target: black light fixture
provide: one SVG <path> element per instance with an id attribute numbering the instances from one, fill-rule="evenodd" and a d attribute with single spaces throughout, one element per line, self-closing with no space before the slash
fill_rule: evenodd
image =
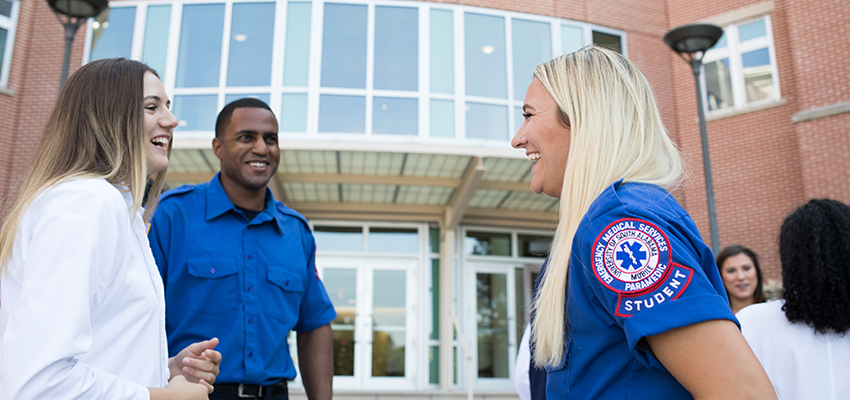
<path id="1" fill-rule="evenodd" d="M 701 71 L 702 61 L 705 52 L 717 43 L 723 34 L 723 30 L 717 26 L 709 24 L 693 24 L 675 28 L 666 33 L 663 40 L 669 47 L 678 53 L 680 57 L 690 64 L 695 79 L 701 142 L 705 176 L 712 252 L 716 255 L 720 252 L 720 245 L 716 214 L 716 210 L 705 120 L 702 93 L 699 76 Z"/>
<path id="2" fill-rule="evenodd" d="M 60 22 L 65 27 L 65 37 L 66 41 L 62 72 L 60 78 L 59 90 L 61 91 L 67 79 L 69 67 L 71 49 L 75 34 L 79 27 L 89 18 L 96 16 L 108 8 L 108 0 L 47 0 L 47 2 Z M 64 21 L 60 16 L 60 14 L 67 17 Z"/>

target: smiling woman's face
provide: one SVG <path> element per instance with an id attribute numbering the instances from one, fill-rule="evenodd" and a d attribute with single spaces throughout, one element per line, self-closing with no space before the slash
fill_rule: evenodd
<path id="1" fill-rule="evenodd" d="M 146 72 L 144 78 L 144 119 L 145 145 L 147 160 L 147 169 L 146 173 L 148 176 L 166 170 L 169 164 L 168 153 L 168 144 L 172 140 L 173 130 L 177 125 L 178 121 L 170 110 L 170 101 L 160 80 L 152 72 Z"/>
<path id="2" fill-rule="evenodd" d="M 745 253 L 741 253 L 724 260 L 722 268 L 722 278 L 729 297 L 744 302 L 754 302 L 754 296 L 757 285 L 757 272 L 753 262 Z"/>
<path id="3" fill-rule="evenodd" d="M 558 105 L 539 80 L 535 77 L 529 86 L 525 99 L 523 109 L 525 120 L 523 124 L 512 141 L 512 146 L 516 148 L 525 148 L 529 161 L 535 162 L 532 168 L 533 175 L 531 184 L 531 188 L 534 193 L 544 193 L 552 197 L 560 198 L 570 144 L 570 128 L 565 127 L 561 121 Z"/>

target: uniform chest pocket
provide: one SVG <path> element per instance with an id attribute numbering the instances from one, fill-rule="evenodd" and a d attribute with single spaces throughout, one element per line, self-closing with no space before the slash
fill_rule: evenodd
<path id="1" fill-rule="evenodd" d="M 188 270 L 190 277 L 190 284 L 189 291 L 191 302 L 190 309 L 197 312 L 209 314 L 216 314 L 233 310 L 238 307 L 237 298 L 239 283 L 238 267 L 235 258 L 225 257 L 219 258 L 192 259 L 188 261 Z"/>
<path id="2" fill-rule="evenodd" d="M 269 301 L 264 302 L 267 309 L 267 314 L 280 321 L 288 324 L 298 322 L 299 311 L 304 290 L 304 282 L 302 277 L 280 265 L 270 265 L 268 268 L 267 279 L 270 283 Z"/>

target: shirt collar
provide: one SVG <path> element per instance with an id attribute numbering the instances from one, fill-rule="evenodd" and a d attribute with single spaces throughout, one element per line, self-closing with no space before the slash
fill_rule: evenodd
<path id="1" fill-rule="evenodd" d="M 209 221 L 216 218 L 230 210 L 235 210 L 236 208 L 224 190 L 220 178 L 220 172 L 218 172 L 210 182 L 206 194 L 206 220 Z M 276 212 L 276 205 L 273 195 L 268 187 L 266 187 L 265 204 L 265 208 L 255 219 L 259 223 L 264 222 L 269 219 L 262 217 L 269 214 L 275 221 L 277 226 L 281 233 L 285 233 L 283 222 L 280 217 L 279 213 Z"/>

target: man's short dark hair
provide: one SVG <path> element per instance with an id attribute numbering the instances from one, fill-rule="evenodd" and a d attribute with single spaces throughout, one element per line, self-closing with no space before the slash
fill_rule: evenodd
<path id="1" fill-rule="evenodd" d="M 239 108 L 259 108 L 268 110 L 274 114 L 268 104 L 258 99 L 248 97 L 250 98 L 242 98 L 234 101 L 226 105 L 218 115 L 215 127 L 215 132 L 216 138 L 220 138 L 223 134 L 228 124 L 230 123 L 233 112 Z"/>

